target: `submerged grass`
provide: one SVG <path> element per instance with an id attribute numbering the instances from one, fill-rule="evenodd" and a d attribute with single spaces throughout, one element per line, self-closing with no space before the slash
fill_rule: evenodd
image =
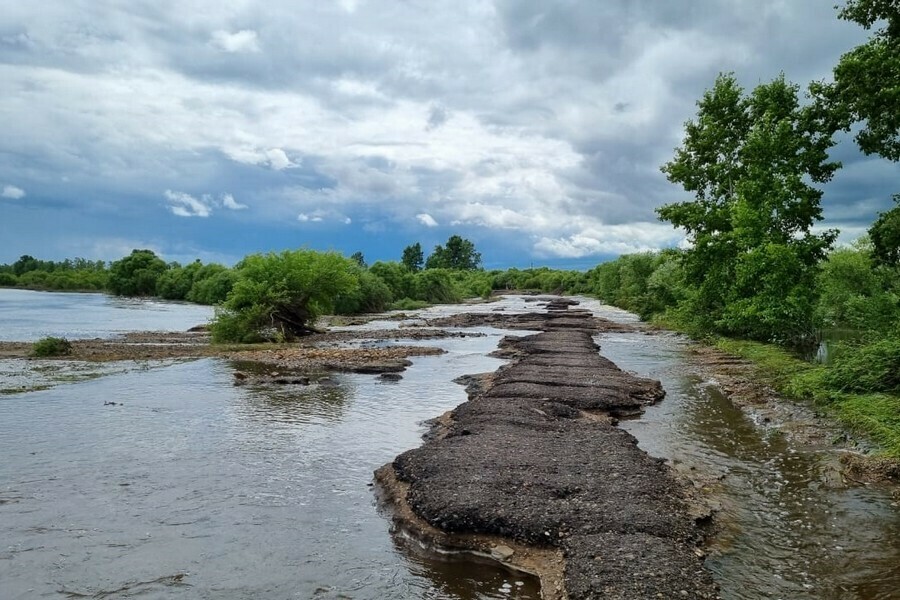
<path id="1" fill-rule="evenodd" d="M 853 432 L 863 435 L 879 445 L 881 454 L 894 458 L 900 458 L 900 396 L 886 393 L 848 393 L 829 386 L 830 367 L 813 364 L 798 358 L 782 348 L 757 342 L 720 338 L 713 343 L 717 348 L 750 361 L 755 365 L 761 375 L 781 394 L 790 399 L 812 401 L 822 408 Z"/>

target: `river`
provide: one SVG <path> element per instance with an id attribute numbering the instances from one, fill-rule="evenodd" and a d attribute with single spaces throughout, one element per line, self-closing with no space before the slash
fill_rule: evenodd
<path id="1" fill-rule="evenodd" d="M 483 336 L 429 341 L 448 350 L 445 355 L 417 358 L 398 383 L 384 383 L 369 375 L 329 375 L 307 388 L 233 387 L 233 365 L 221 359 L 175 361 L 143 366 L 45 390 L 0 395 L 0 598 L 158 597 L 163 598 L 389 598 L 474 599 L 539 597 L 534 581 L 499 568 L 421 551 L 414 543 L 391 534 L 390 520 L 379 511 L 371 485 L 373 470 L 419 442 L 428 420 L 466 400 L 464 390 L 450 380 L 462 374 L 493 371 L 503 362 L 486 356 L 506 332 L 478 327 Z M 623 422 L 646 451 L 718 480 L 721 531 L 711 543 L 707 563 L 728 599 L 775 598 L 896 599 L 900 583 L 900 513 L 886 486 L 827 486 L 822 472 L 833 456 L 795 447 L 774 429 L 761 428 L 732 406 L 711 382 L 685 375 L 686 342 L 675 335 L 609 334 L 599 339 L 603 353 L 625 369 L 661 379 L 669 395 L 639 419 Z M 43 294 L 16 309 L 54 312 L 39 301 L 63 302 L 69 315 L 83 314 L 76 304 L 83 299 L 92 306 L 109 301 L 79 294 Z M 527 311 L 535 306 L 520 297 L 488 305 L 429 309 L 429 316 L 474 310 Z M 135 304 L 129 310 L 168 313 L 181 329 L 197 323 L 189 305 Z M 70 321 L 70 329 L 91 337 L 121 332 L 102 317 L 96 326 Z M 585 305 L 613 320 L 634 321 L 634 316 L 586 300 Z M 17 315 L 0 302 L 0 330 Z M 113 302 L 97 312 L 120 310 Z"/>

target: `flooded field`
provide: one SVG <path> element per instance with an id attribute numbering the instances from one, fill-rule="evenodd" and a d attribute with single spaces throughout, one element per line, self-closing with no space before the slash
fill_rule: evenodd
<path id="1" fill-rule="evenodd" d="M 235 366 L 221 359 L 109 366 L 88 376 L 78 375 L 52 389 L 0 395 L 0 598 L 158 597 L 163 598 L 392 598 L 471 599 L 540 597 L 533 580 L 466 557 L 443 557 L 418 547 L 415 542 L 391 533 L 390 519 L 379 511 L 371 486 L 373 470 L 420 443 L 426 421 L 466 400 L 463 388 L 451 381 L 461 375 L 495 370 L 503 361 L 487 357 L 507 331 L 477 327 L 485 336 L 418 341 L 447 349 L 445 355 L 415 358 L 399 382 L 384 382 L 371 375 L 323 375 L 308 386 L 233 386 Z M 601 352 L 624 369 L 662 380 L 668 396 L 641 417 L 622 424 L 650 454 L 667 458 L 680 470 L 700 474 L 721 507 L 707 562 L 727 599 L 773 598 L 880 600 L 896 598 L 900 583 L 900 513 L 889 487 L 845 485 L 835 473 L 835 452 L 795 446 L 774 428 L 759 425 L 733 406 L 712 382 L 691 374 L 684 340 L 671 334 L 617 333 L 600 337 Z M 536 305 L 518 297 L 491 304 L 433 308 L 426 318 L 468 311 L 528 311 Z M 635 316 L 585 301 L 599 316 L 635 323 Z M 14 378 L 20 364 L 0 360 L 0 371 Z M 73 328 L 97 336 L 97 329 L 73 324 Z M 379 322 L 361 327 L 396 327 L 396 323 Z M 197 313 L 178 317 L 193 326 Z"/>

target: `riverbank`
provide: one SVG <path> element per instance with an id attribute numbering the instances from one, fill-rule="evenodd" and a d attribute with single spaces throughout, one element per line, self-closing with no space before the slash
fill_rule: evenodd
<path id="1" fill-rule="evenodd" d="M 826 367 L 804 361 L 775 346 L 738 340 L 720 339 L 711 344 L 695 344 L 692 348 L 692 363 L 701 374 L 714 380 L 734 404 L 750 415 L 762 427 L 777 429 L 806 447 L 843 451 L 841 461 L 845 475 L 856 481 L 900 481 L 900 398 L 886 394 L 852 394 L 829 391 L 819 382 Z"/>
<path id="2" fill-rule="evenodd" d="M 403 453 L 375 474 L 386 498 L 394 504 L 399 528 L 424 533 L 428 542 L 493 555 L 497 560 L 541 576 L 544 598 L 717 598 L 716 587 L 700 561 L 703 532 L 695 521 L 710 514 L 692 502 L 692 494 L 668 466 L 639 449 L 634 438 L 614 425 L 618 417 L 636 414 L 665 395 L 659 383 L 631 376 L 600 356 L 593 337 L 605 328 L 621 331 L 625 326 L 593 317 L 588 311 L 566 310 L 572 301 L 551 301 L 548 312 L 522 315 L 469 315 L 462 317 L 468 324 L 485 323 L 512 328 L 540 330 L 539 334 L 506 339 L 501 352 L 516 360 L 469 390 L 472 398 L 435 423 L 423 446 Z"/>

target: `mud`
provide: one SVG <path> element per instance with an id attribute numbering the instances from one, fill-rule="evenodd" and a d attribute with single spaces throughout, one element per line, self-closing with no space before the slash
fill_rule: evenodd
<path id="1" fill-rule="evenodd" d="M 564 566 L 561 589 L 550 583 L 543 587 L 544 598 L 717 598 L 716 586 L 700 561 L 702 533 L 695 520 L 696 510 L 691 504 L 691 492 L 664 463 L 639 450 L 634 437 L 613 425 L 613 415 L 638 413 L 644 405 L 662 399 L 660 383 L 632 377 L 599 355 L 592 337 L 607 324 L 583 311 L 568 311 L 571 301 L 548 304 L 549 313 L 517 316 L 513 320 L 525 329 L 542 330 L 540 334 L 506 340 L 507 349 L 518 357 L 516 362 L 497 371 L 493 376 L 468 379 L 470 400 L 434 422 L 423 446 L 404 453 L 377 472 L 376 481 L 389 485 L 401 528 L 409 525 L 409 514 L 441 533 L 444 542 L 465 545 L 466 536 L 490 536 L 508 545 L 562 552 Z M 468 315 L 481 326 L 481 315 Z"/>

